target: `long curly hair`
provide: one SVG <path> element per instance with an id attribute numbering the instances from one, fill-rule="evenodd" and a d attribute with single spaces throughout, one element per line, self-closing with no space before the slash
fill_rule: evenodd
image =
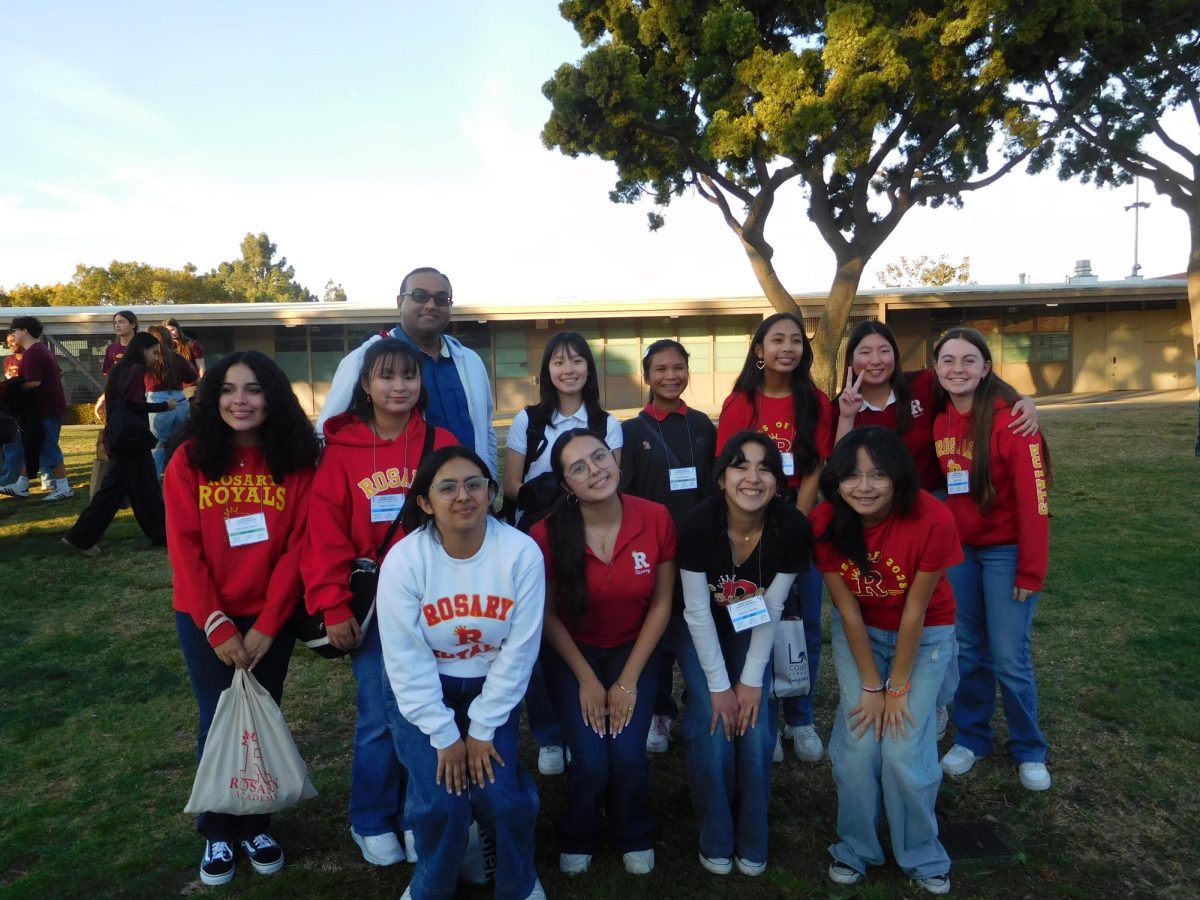
<path id="1" fill-rule="evenodd" d="M 188 441 L 187 461 L 212 481 L 231 471 L 234 457 L 234 433 L 221 417 L 219 403 L 229 369 L 238 363 L 247 366 L 254 373 L 266 399 L 266 419 L 259 432 L 268 468 L 276 483 L 282 484 L 286 473 L 315 467 L 319 451 L 314 429 L 295 396 L 289 378 L 274 361 L 259 351 L 247 350 L 231 353 L 207 370 L 197 386 L 191 405 L 191 416 L 180 430 L 177 445 Z"/>
<path id="2" fill-rule="evenodd" d="M 793 408 L 795 438 L 793 445 L 796 473 L 809 473 L 821 464 L 815 440 L 820 408 L 811 374 L 814 356 L 802 319 L 791 313 L 777 313 L 763 320 L 753 336 L 743 367 L 734 384 L 732 392 L 743 394 L 752 410 L 752 424 L 757 423 L 759 414 L 756 392 L 762 388 L 765 380 L 756 351 L 762 344 L 773 326 L 783 320 L 791 321 L 798 326 L 802 339 L 803 348 L 800 362 L 790 375 L 790 386 Z"/>

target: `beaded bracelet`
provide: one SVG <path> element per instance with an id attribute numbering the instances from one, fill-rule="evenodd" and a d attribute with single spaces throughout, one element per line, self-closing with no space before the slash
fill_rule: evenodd
<path id="1" fill-rule="evenodd" d="M 869 687 L 863 683 L 862 687 L 862 691 L 869 693 L 875 694 L 884 692 L 885 688 L 885 685 L 881 683 L 876 687 Z"/>
<path id="2" fill-rule="evenodd" d="M 897 689 L 892 687 L 891 680 L 890 677 L 885 684 L 888 695 L 895 697 L 901 697 L 907 694 L 911 688 L 911 681 L 906 681 L 902 688 Z"/>
<path id="3" fill-rule="evenodd" d="M 631 695 L 637 695 L 637 690 L 635 689 L 631 690 L 627 688 L 618 681 L 615 683 L 617 687 L 625 693 Z"/>

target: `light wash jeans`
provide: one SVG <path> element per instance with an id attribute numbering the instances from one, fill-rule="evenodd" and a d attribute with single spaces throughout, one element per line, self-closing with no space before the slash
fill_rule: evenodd
<path id="1" fill-rule="evenodd" d="M 768 861 L 768 816 L 773 753 L 780 705 L 771 694 L 771 663 L 766 664 L 763 675 L 764 690 L 757 725 L 727 741 L 721 724 L 710 734 L 712 713 L 711 692 L 687 625 L 678 639 L 678 661 L 687 689 L 683 718 L 687 773 L 692 801 L 700 821 L 699 852 L 710 859 L 739 857 L 754 864 Z M 731 685 L 740 679 L 752 629 L 741 633 L 719 632 L 721 648 Z"/>
<path id="2" fill-rule="evenodd" d="M 955 741 L 980 756 L 992 753 L 994 736 L 991 721 L 995 708 L 996 684 L 998 680 L 1010 734 L 1009 749 L 1016 762 L 1045 762 L 1048 745 L 1038 723 L 1038 700 L 1031 650 L 1032 623 L 1040 593 L 1021 603 L 1012 599 L 1017 567 L 1017 545 L 981 547 L 963 545 L 964 562 L 946 570 L 957 603 L 956 624 L 960 681 L 954 700 Z"/>
<path id="3" fill-rule="evenodd" d="M 349 818 L 351 825 L 360 836 L 372 836 L 390 833 L 402 834 L 406 827 L 403 816 L 407 783 L 407 775 L 396 754 L 389 728 L 384 698 L 385 674 L 377 620 L 373 620 L 365 632 L 361 645 L 351 656 L 352 669 L 357 682 L 357 710 L 350 784 Z"/>
<path id="4" fill-rule="evenodd" d="M 182 390 L 159 390 L 147 392 L 146 398 L 149 403 L 165 402 L 172 399 L 178 401 L 178 405 L 172 410 L 149 414 L 149 423 L 151 431 L 159 442 L 152 451 L 158 476 L 162 477 L 167 460 L 167 445 L 174 432 L 184 424 L 189 414 L 190 406 Z"/>
<path id="5" fill-rule="evenodd" d="M 907 726 L 907 736 L 895 739 L 887 733 L 877 742 L 873 727 L 856 739 L 849 728 L 849 715 L 862 698 L 862 682 L 838 612 L 832 610 L 832 649 L 840 696 L 830 742 L 830 755 L 838 796 L 838 842 L 828 848 L 833 858 L 865 875 L 868 865 L 880 865 L 886 860 L 879 836 L 880 814 L 886 816 L 892 851 L 900 868 L 913 879 L 949 873 L 950 859 L 939 840 L 935 806 L 942 775 L 938 759 L 934 705 L 951 653 L 954 625 L 924 627 L 909 679 L 912 685 L 907 703 L 915 723 Z M 899 633 L 867 626 L 873 656 L 881 678 L 888 679 Z"/>

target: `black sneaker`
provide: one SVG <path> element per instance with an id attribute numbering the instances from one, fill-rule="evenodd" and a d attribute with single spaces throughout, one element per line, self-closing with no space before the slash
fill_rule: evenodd
<path id="1" fill-rule="evenodd" d="M 260 874 L 267 875 L 277 872 L 284 867 L 284 855 L 282 849 L 269 833 L 263 832 L 248 840 L 244 838 L 241 842 L 242 848 L 249 858 L 254 870 Z"/>
<path id="2" fill-rule="evenodd" d="M 206 846 L 200 869 L 200 878 L 205 885 L 214 886 L 225 884 L 232 880 L 235 874 L 234 852 L 231 843 L 224 841 L 206 841 Z"/>

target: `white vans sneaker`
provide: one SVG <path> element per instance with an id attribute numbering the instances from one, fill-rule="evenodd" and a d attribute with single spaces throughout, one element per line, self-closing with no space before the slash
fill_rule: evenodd
<path id="1" fill-rule="evenodd" d="M 394 833 L 388 832 L 378 835 L 362 836 L 352 826 L 350 830 L 352 838 L 361 850 L 363 857 L 368 863 L 378 866 L 388 866 L 407 861 L 406 851 Z"/>
<path id="2" fill-rule="evenodd" d="M 655 852 L 652 848 L 647 850 L 627 852 L 623 854 L 623 864 L 627 873 L 635 875 L 647 875 L 653 871 L 655 864 Z"/>
<path id="3" fill-rule="evenodd" d="M 795 726 L 797 727 L 784 726 L 783 735 L 792 741 L 794 751 L 798 759 L 804 762 L 811 763 L 820 762 L 824 754 L 824 746 L 813 725 Z"/>
<path id="4" fill-rule="evenodd" d="M 646 749 L 648 753 L 664 753 L 668 751 L 672 724 L 671 717 L 664 715 L 654 715 L 651 720 L 646 742 Z"/>
<path id="5" fill-rule="evenodd" d="M 592 857 L 590 854 L 576 854 L 560 853 L 559 862 L 559 867 L 561 872 L 569 876 L 575 876 L 585 874 L 590 868 Z"/>
<path id="6" fill-rule="evenodd" d="M 551 776 L 564 774 L 565 766 L 564 751 L 562 747 L 557 745 L 540 747 L 538 759 L 538 770 L 542 775 Z"/>
<path id="7" fill-rule="evenodd" d="M 1051 779 L 1049 771 L 1044 763 L 1036 762 L 1026 762 L 1019 765 L 1019 775 L 1022 786 L 1031 791 L 1043 791 L 1049 789 L 1051 785 Z"/>
<path id="8" fill-rule="evenodd" d="M 959 744 L 954 744 L 951 748 L 941 759 L 940 763 L 941 767 L 946 774 L 954 776 L 966 775 L 973 767 L 979 757 L 971 750 Z"/>

